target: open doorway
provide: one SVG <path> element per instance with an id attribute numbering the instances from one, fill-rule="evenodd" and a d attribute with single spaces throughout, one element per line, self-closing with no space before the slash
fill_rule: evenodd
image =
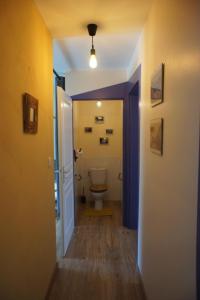
<path id="1" fill-rule="evenodd" d="M 78 219 L 85 216 L 89 217 L 96 216 L 112 216 L 116 215 L 120 218 L 119 223 L 122 224 L 122 185 L 123 153 L 123 100 L 111 100 L 89 100 L 73 101 L 73 115 L 74 137 L 74 146 L 76 151 L 75 176 L 75 189 L 77 208 L 76 212 Z"/>
<path id="2" fill-rule="evenodd" d="M 140 122 L 140 111 L 139 107 L 140 95 L 141 69 L 141 64 L 130 78 L 128 82 L 118 84 L 72 96 L 73 102 L 79 101 L 83 101 L 86 99 L 92 101 L 96 98 L 96 101 L 104 99 L 123 99 L 123 183 L 123 205 L 122 209 L 123 213 L 123 225 L 128 228 L 136 230 L 138 229 L 139 203 L 139 186 L 141 183 L 139 178 L 140 160 L 139 154 L 140 150 L 139 148 L 140 142 L 139 138 L 140 136 L 140 130 L 139 126 Z M 77 173 L 77 178 L 81 181 L 80 177 Z"/>

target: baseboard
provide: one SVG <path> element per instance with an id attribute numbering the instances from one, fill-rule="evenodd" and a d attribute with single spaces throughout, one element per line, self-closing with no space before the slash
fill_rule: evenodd
<path id="1" fill-rule="evenodd" d="M 138 275 L 139 281 L 142 291 L 142 296 L 144 300 L 148 300 L 147 297 L 144 286 L 143 280 L 140 272 L 139 267 L 137 267 L 138 271 Z"/>
<path id="2" fill-rule="evenodd" d="M 56 262 L 53 273 L 52 274 L 48 287 L 45 298 L 45 300 L 48 300 L 49 298 L 52 287 L 55 280 L 56 275 L 58 270 L 58 266 L 57 262 Z"/>

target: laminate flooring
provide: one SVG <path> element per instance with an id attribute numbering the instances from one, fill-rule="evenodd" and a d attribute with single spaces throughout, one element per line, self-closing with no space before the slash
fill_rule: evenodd
<path id="1" fill-rule="evenodd" d="M 84 205 L 80 206 L 78 212 L 78 222 L 71 242 L 65 257 L 58 262 L 58 271 L 50 293 L 49 300 L 144 300 L 144 298 L 136 266 L 136 253 L 137 245 L 135 232 L 122 227 L 121 216 L 121 208 L 119 203 L 111 202 L 106 205 L 113 208 L 113 216 L 97 217 L 87 217 L 83 215 Z"/>

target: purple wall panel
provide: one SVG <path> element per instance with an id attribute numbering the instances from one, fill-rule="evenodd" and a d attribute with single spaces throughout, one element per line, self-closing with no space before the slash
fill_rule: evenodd
<path id="1" fill-rule="evenodd" d="M 122 83 L 114 85 L 99 89 L 76 95 L 71 96 L 72 100 L 85 100 L 104 99 L 115 100 L 120 99 L 118 100 L 124 99 L 124 96 L 126 92 L 128 84 L 128 82 L 123 82 L 125 83 Z"/>
<path id="2" fill-rule="evenodd" d="M 123 221 L 124 225 L 130 228 L 138 230 L 138 219 L 139 197 L 139 109 L 140 89 L 141 69 L 140 65 L 128 82 L 126 92 L 124 99 L 124 122 L 123 127 L 124 131 L 123 138 L 124 136 L 123 146 L 124 144 L 123 159 L 123 174 L 124 178 L 123 185 Z"/>

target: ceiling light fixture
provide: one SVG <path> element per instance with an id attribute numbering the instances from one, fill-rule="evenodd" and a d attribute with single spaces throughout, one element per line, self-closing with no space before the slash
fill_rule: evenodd
<path id="1" fill-rule="evenodd" d="M 97 67 L 96 51 L 95 50 L 93 42 L 93 38 L 96 34 L 97 29 L 97 25 L 95 24 L 88 24 L 87 26 L 89 35 L 92 37 L 92 47 L 90 51 L 90 57 L 89 64 L 90 68 L 94 68 L 93 69 Z"/>

